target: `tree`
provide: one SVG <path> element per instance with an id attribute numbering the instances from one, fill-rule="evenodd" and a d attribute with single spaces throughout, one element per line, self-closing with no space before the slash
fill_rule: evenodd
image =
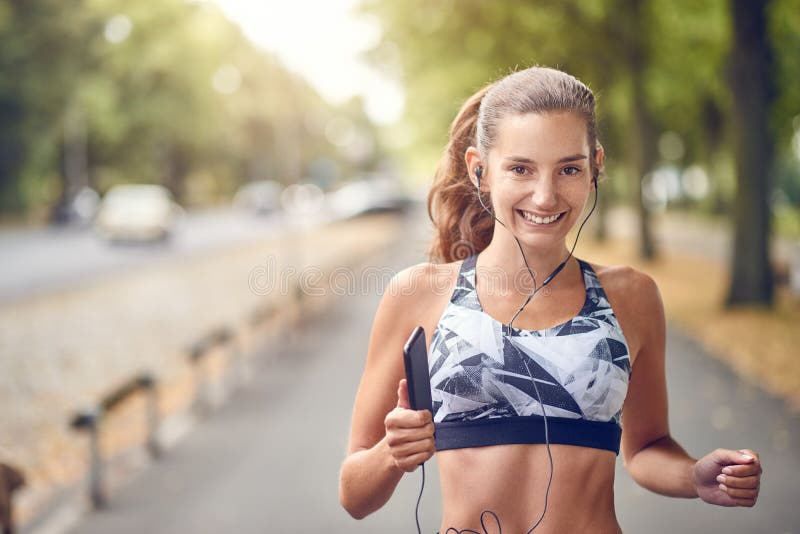
<path id="1" fill-rule="evenodd" d="M 81 52 L 77 41 L 85 23 L 84 16 L 77 8 L 78 1 L 38 0 L 0 2 L 0 71 L 3 75 L 0 79 L 0 213 L 24 213 L 27 207 L 27 197 L 33 191 L 41 191 L 48 177 L 47 166 L 39 164 L 44 160 L 55 159 L 58 155 L 60 128 L 60 115 L 65 107 L 65 96 L 77 82 L 71 75 Z"/>
<path id="2" fill-rule="evenodd" d="M 643 199 L 642 188 L 645 175 L 654 167 L 657 160 L 657 135 L 656 126 L 646 89 L 647 70 L 650 65 L 651 44 L 647 38 L 652 32 L 653 21 L 647 10 L 647 3 L 642 0 L 624 0 L 621 11 L 623 23 L 620 33 L 622 37 L 623 49 L 621 55 L 630 81 L 631 101 L 630 142 L 632 147 L 631 154 L 633 189 L 639 216 L 639 255 L 646 259 L 653 259 L 656 255 L 656 249 L 652 233 L 650 213 Z"/>
<path id="3" fill-rule="evenodd" d="M 87 183 L 101 192 L 120 182 L 148 182 L 166 184 L 179 200 L 188 204 L 221 201 L 245 181 L 269 178 L 289 182 L 304 179 L 309 166 L 324 159 L 330 165 L 353 165 L 325 136 L 325 122 L 336 114 L 357 120 L 362 116 L 346 105 L 334 110 L 303 80 L 270 55 L 256 48 L 214 3 L 169 0 L 0 0 L 0 109 L 0 214 L 20 213 L 56 201 L 65 206 L 76 193 L 76 185 Z"/>
<path id="4" fill-rule="evenodd" d="M 648 211 L 642 201 L 641 188 L 642 178 L 657 162 L 658 125 L 648 83 L 651 70 L 651 35 L 658 22 L 648 4 L 639 0 L 605 0 L 589 3 L 572 0 L 500 3 L 469 1 L 431 4 L 411 1 L 402 3 L 374 0 L 367 7 L 384 20 L 386 31 L 383 47 L 400 47 L 402 71 L 408 94 L 408 119 L 419 133 L 415 151 L 430 161 L 446 140 L 443 135 L 460 102 L 490 78 L 499 77 L 516 67 L 522 68 L 536 64 L 557 66 L 575 75 L 597 90 L 601 101 L 599 120 L 612 148 L 608 153 L 623 154 L 616 162 L 627 159 L 633 203 L 639 208 L 641 255 L 651 259 L 655 254 L 655 244 L 651 234 Z M 374 55 L 378 62 L 383 55 L 380 46 Z"/>
<path id="5" fill-rule="evenodd" d="M 731 281 L 726 302 L 730 306 L 745 303 L 771 304 L 773 297 L 773 280 L 769 257 L 770 214 L 769 201 L 774 144 L 768 121 L 770 104 L 774 96 L 772 61 L 772 54 L 768 43 L 767 20 L 768 0 L 731 0 L 734 42 L 731 54 L 730 80 L 734 104 L 732 117 L 733 121 L 737 183 L 737 188 L 734 205 L 734 249 Z"/>

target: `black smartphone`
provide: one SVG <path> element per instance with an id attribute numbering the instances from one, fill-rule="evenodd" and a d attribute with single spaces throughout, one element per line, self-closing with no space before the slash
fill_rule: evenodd
<path id="1" fill-rule="evenodd" d="M 417 326 L 410 336 L 404 347 L 404 360 L 406 377 L 408 385 L 409 402 L 412 409 L 417 410 L 426 409 L 433 413 L 432 402 L 426 343 L 424 330 L 421 326 Z"/>

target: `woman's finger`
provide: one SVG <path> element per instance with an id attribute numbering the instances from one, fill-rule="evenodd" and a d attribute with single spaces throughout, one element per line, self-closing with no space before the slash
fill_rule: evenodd
<path id="1" fill-rule="evenodd" d="M 737 451 L 745 455 L 750 456 L 754 458 L 756 462 L 759 462 L 760 460 L 758 453 L 750 449 L 741 449 Z"/>
<path id="2" fill-rule="evenodd" d="M 728 487 L 721 483 L 719 486 L 721 490 L 725 491 L 730 497 L 738 499 L 755 499 L 758 495 L 758 489 L 742 489 L 732 488 Z"/>
<path id="3" fill-rule="evenodd" d="M 742 477 L 738 477 L 725 475 L 720 475 L 716 478 L 718 482 L 730 488 L 749 489 L 753 489 L 758 487 L 761 479 L 756 475 Z"/>
<path id="4" fill-rule="evenodd" d="M 385 424 L 387 428 L 415 428 L 424 427 L 432 422 L 431 413 L 427 410 L 413 410 L 397 407 L 388 413 L 385 419 Z"/>
<path id="5" fill-rule="evenodd" d="M 737 506 L 750 507 L 754 506 L 756 502 L 756 499 L 746 499 L 732 498 L 732 500 Z"/>
<path id="6" fill-rule="evenodd" d="M 722 474 L 741 478 L 760 474 L 763 471 L 759 462 L 741 465 L 728 465 L 722 469 Z"/>
<path id="7" fill-rule="evenodd" d="M 408 427 L 389 427 L 387 434 L 388 435 L 396 436 L 400 442 L 407 441 L 414 441 L 434 436 L 434 425 L 430 423 L 422 426 Z"/>
<path id="8" fill-rule="evenodd" d="M 387 433 L 386 437 L 388 445 L 393 448 L 398 448 L 411 443 L 423 442 L 433 440 L 433 436 L 429 433 L 420 431 L 408 430 L 396 430 Z"/>
<path id="9" fill-rule="evenodd" d="M 400 408 L 410 409 L 410 404 L 408 392 L 408 387 L 406 379 L 400 379 L 398 386 L 398 398 L 397 407 Z"/>
<path id="10" fill-rule="evenodd" d="M 392 454 L 397 458 L 412 456 L 424 452 L 435 452 L 435 446 L 433 438 L 423 440 L 405 443 L 392 447 Z"/>
<path id="11" fill-rule="evenodd" d="M 425 452 L 406 457 L 401 460 L 395 460 L 395 464 L 404 471 L 408 472 L 412 472 L 416 470 L 419 466 L 421 464 L 428 460 L 433 455 L 429 452 Z"/>

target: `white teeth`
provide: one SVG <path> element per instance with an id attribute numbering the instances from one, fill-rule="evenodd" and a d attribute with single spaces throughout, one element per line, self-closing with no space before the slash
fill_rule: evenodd
<path id="1" fill-rule="evenodd" d="M 520 210 L 523 215 L 526 219 L 534 222 L 538 224 L 548 224 L 553 222 L 559 218 L 561 214 L 554 215 L 549 217 L 544 217 L 544 218 L 536 216 L 526 211 Z"/>

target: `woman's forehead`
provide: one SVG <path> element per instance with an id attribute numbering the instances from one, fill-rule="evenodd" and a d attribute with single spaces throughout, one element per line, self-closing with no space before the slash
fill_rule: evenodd
<path id="1" fill-rule="evenodd" d="M 505 117 L 498 122 L 494 151 L 502 157 L 509 155 L 522 156 L 534 161 L 557 160 L 565 156 L 581 153 L 589 157 L 589 146 L 586 123 L 580 114 L 568 111 L 562 112 L 532 113 L 510 115 Z"/>

